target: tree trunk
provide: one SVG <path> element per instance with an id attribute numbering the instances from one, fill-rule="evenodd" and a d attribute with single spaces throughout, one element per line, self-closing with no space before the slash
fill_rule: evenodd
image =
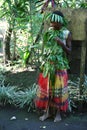
<path id="1" fill-rule="evenodd" d="M 16 48 L 16 33 L 17 32 L 13 31 L 13 40 L 14 38 L 13 43 L 13 49 L 12 56 L 12 60 L 16 60 L 16 54 L 15 56 Z"/>
<path id="2" fill-rule="evenodd" d="M 5 38 L 3 45 L 3 56 L 4 64 L 6 64 L 9 59 L 10 61 L 10 41 L 11 39 L 12 29 L 9 27 L 6 33 Z"/>

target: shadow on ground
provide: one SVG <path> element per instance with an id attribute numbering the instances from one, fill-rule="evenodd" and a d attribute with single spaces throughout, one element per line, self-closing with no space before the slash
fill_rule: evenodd
<path id="1" fill-rule="evenodd" d="M 87 130 L 87 113 L 71 114 L 67 116 L 69 117 L 62 118 L 64 119 L 60 122 L 55 123 L 54 124 L 53 119 L 54 118 L 48 119 L 47 120 L 43 122 L 39 121 L 38 117 L 39 115 L 35 112 L 27 112 L 26 109 L 21 109 L 23 110 L 16 108 L 8 107 L 2 108 L 0 108 L 0 130 L 39 130 L 43 129 L 48 130 L 59 130 L 57 129 L 62 130 Z M 13 119 L 12 121 L 12 117 L 16 117 Z"/>
<path id="2" fill-rule="evenodd" d="M 28 70 L 22 70 L 24 71 L 19 72 L 21 71 L 9 71 L 5 73 L 5 78 L 6 76 L 5 83 L 5 84 L 9 84 L 11 86 L 16 86 L 20 88 L 25 88 L 23 89 L 28 88 L 30 87 L 28 86 L 30 86 L 37 82 L 37 76 L 38 72 L 36 70 L 32 71 Z"/>

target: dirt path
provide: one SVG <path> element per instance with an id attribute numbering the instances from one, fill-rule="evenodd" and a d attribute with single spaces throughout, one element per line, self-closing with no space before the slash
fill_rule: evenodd
<path id="1" fill-rule="evenodd" d="M 39 121 L 39 119 L 37 118 L 39 118 L 37 113 L 33 112 L 32 113 L 28 113 L 26 110 L 22 110 L 9 107 L 4 107 L 6 108 L 0 108 L 0 130 L 43 130 L 41 129 L 48 130 L 87 130 L 87 113 L 75 114 L 69 115 L 68 117 L 64 118 L 63 119 L 61 122 L 54 123 L 53 120 L 53 118 L 47 119 L 47 120 L 43 122 Z M 12 120 L 12 117 L 14 117 L 16 118 Z"/>

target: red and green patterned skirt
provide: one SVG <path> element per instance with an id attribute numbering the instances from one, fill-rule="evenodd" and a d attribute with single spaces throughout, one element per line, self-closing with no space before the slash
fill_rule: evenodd
<path id="1" fill-rule="evenodd" d="M 57 70 L 56 74 L 55 75 L 55 82 L 53 86 L 52 84 L 48 77 L 46 77 L 44 78 L 42 73 L 39 74 L 38 85 L 37 96 L 35 100 L 35 104 L 37 108 L 41 109 L 45 109 L 45 110 L 49 107 L 47 106 L 55 107 L 63 111 L 66 111 L 68 108 L 68 90 L 67 83 L 68 79 L 67 72 L 66 70 Z"/>

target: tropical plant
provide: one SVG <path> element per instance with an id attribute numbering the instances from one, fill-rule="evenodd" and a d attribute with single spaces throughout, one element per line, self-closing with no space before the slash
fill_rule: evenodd
<path id="1" fill-rule="evenodd" d="M 46 9 L 48 7 L 52 7 L 50 6 L 55 7 L 59 7 L 57 6 L 64 8 L 70 7 L 71 8 L 87 8 L 87 1 L 85 0 L 38 0 L 36 4 L 38 5 L 36 6 L 40 8 L 44 9 L 42 8 Z"/>
<path id="2" fill-rule="evenodd" d="M 28 47 L 33 44 L 34 44 L 35 39 L 37 36 L 39 31 L 37 30 L 40 30 L 40 26 L 42 26 L 43 18 L 43 17 L 40 13 L 42 8 L 45 4 L 48 1 L 48 5 L 45 6 L 47 7 L 51 7 L 50 4 L 52 1 L 52 5 L 53 3 L 55 8 L 55 5 L 63 8 L 71 7 L 72 8 L 87 8 L 87 2 L 84 0 L 51 0 L 53 1 L 49 0 L 26 0 L 5 0 L 0 2 L 0 15 L 1 19 L 3 17 L 8 23 L 8 28 L 6 32 L 7 32 L 5 36 L 4 47 L 4 62 L 6 62 L 6 60 L 10 60 L 12 54 L 13 57 L 14 54 L 19 55 L 17 50 L 16 47 L 17 46 L 19 46 L 19 38 L 21 35 L 24 39 L 25 36 L 27 38 L 25 39 L 24 43 L 22 38 L 21 44 L 22 42 L 22 46 L 24 46 L 24 45 Z M 26 32 L 26 35 L 25 35 L 22 33 L 20 32 Z M 14 37 L 13 39 L 16 39 L 16 40 L 13 40 L 13 43 L 11 38 Z M 13 47 L 16 49 L 11 49 L 11 47 Z M 12 59 L 17 59 L 15 57 L 14 58 L 12 57 Z M 34 57 L 37 54 L 33 54 Z M 29 58 L 29 56 L 27 59 L 28 62 Z M 38 44 L 40 43 L 38 42 L 37 42 Z M 15 31 L 15 36 L 14 34 Z M 39 36 L 40 37 L 41 33 Z M 10 51 L 13 50 L 15 51 Z M 26 49 L 25 52 L 26 54 Z M 18 34 L 19 32 L 19 36 Z M 52 6 L 53 8 L 53 5 Z M 20 47 L 21 49 L 21 46 Z"/>
<path id="3" fill-rule="evenodd" d="M 0 105 L 5 106 L 7 104 L 14 105 L 16 107 L 22 108 L 22 109 L 26 107 L 27 106 L 28 107 L 28 111 L 30 111 L 32 107 L 33 109 L 34 107 L 34 99 L 36 95 L 37 87 L 37 86 L 38 85 L 34 84 L 28 89 L 23 90 L 25 91 L 21 90 L 17 90 L 19 89 L 15 86 L 8 86 L 10 85 L 6 86 L 5 86 L 3 82 L 1 85 L 0 83 Z"/>

